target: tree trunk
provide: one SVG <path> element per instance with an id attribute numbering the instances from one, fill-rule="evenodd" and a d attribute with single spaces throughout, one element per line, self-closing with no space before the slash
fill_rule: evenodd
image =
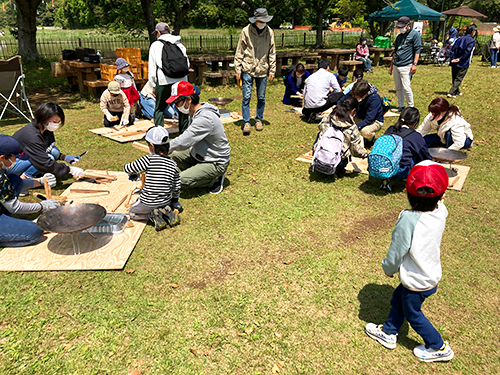
<path id="1" fill-rule="evenodd" d="M 18 41 L 18 45 L 19 53 L 25 62 L 30 61 L 41 61 L 41 57 L 38 52 L 36 46 L 36 19 L 37 9 L 42 0 L 16 0 L 17 8 Z"/>
<path id="2" fill-rule="evenodd" d="M 174 27 L 173 35 L 179 35 L 183 25 L 183 21 L 189 10 L 191 10 L 192 5 L 190 0 L 185 0 L 182 4 L 182 6 L 178 6 L 180 5 L 175 1 L 177 0 L 169 0 L 170 3 L 175 12 Z"/>
<path id="3" fill-rule="evenodd" d="M 155 20 L 153 12 L 151 0 L 141 0 L 141 5 L 143 12 L 144 19 L 147 27 L 149 36 L 150 44 L 156 41 L 156 35 L 153 33 L 155 29 Z"/>
<path id="4" fill-rule="evenodd" d="M 317 21 L 316 40 L 316 44 L 315 48 L 322 48 L 324 47 L 323 38 L 323 19 L 326 9 L 327 8 L 323 8 L 321 9 L 317 9 Z"/>

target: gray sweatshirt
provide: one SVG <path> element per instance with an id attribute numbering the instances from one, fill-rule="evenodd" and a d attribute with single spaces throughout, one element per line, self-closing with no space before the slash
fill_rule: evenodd
<path id="1" fill-rule="evenodd" d="M 228 164 L 230 160 L 230 148 L 223 125 L 220 119 L 218 108 L 208 103 L 201 103 L 202 106 L 193 114 L 192 121 L 185 132 L 170 142 L 170 151 L 190 149 L 190 155 L 200 162 L 207 162 L 219 164 Z"/>

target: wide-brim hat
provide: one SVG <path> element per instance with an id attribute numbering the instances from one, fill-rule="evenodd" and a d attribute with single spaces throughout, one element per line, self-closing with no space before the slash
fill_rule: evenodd
<path id="1" fill-rule="evenodd" d="M 500 26 L 497 26 L 493 28 L 493 31 L 496 32 L 500 32 Z"/>
<path id="2" fill-rule="evenodd" d="M 406 16 L 403 16 L 399 18 L 397 24 L 396 23 L 396 28 L 402 28 L 409 24 L 410 22 L 410 18 Z"/>
<path id="3" fill-rule="evenodd" d="M 117 59 L 115 63 L 117 70 L 119 70 L 125 67 L 130 66 L 126 59 L 120 57 L 120 58 Z"/>
<path id="4" fill-rule="evenodd" d="M 254 16 L 249 18 L 249 22 L 251 23 L 255 23 L 257 21 L 265 22 L 266 23 L 272 20 L 273 16 L 270 16 L 265 8 L 259 8 L 254 11 Z"/>

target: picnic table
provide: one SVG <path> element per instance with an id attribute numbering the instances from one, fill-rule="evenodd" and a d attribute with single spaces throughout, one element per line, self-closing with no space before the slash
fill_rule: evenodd
<path id="1" fill-rule="evenodd" d="M 306 62 L 304 63 L 305 69 L 314 72 L 317 68 L 317 60 L 319 60 L 319 57 L 317 53 L 312 52 L 304 50 L 300 50 L 298 51 L 280 51 L 276 52 L 276 76 L 282 75 L 283 71 L 291 65 L 297 65 L 301 60 Z"/>
<path id="2" fill-rule="evenodd" d="M 357 49 L 341 49 L 336 48 L 332 49 L 319 49 L 315 51 L 320 55 L 321 59 L 330 59 L 331 63 L 331 70 L 338 69 L 342 65 L 347 65 L 350 69 L 355 65 L 363 64 L 362 62 L 354 60 L 354 55 Z M 343 63 L 341 64 L 341 60 Z"/>
<path id="3" fill-rule="evenodd" d="M 234 62 L 234 55 L 216 54 L 203 54 L 201 55 L 189 55 L 190 66 L 194 71 L 194 77 L 190 77 L 192 81 L 198 84 L 204 84 L 207 78 L 211 78 L 218 79 L 221 84 L 226 84 L 229 82 L 229 78 L 235 75 L 235 71 L 230 69 L 230 64 Z M 212 68 L 208 71 L 207 70 L 208 65 Z M 221 62 L 222 67 L 219 66 Z"/>
<path id="4" fill-rule="evenodd" d="M 389 57 L 394 50 L 394 48 L 386 48 L 374 47 L 370 47 L 369 49 L 370 53 L 374 53 L 373 64 L 374 66 L 378 66 L 380 62 L 380 58 L 382 53 L 385 55 L 382 57 Z"/>
<path id="5" fill-rule="evenodd" d="M 80 92 L 84 92 L 88 91 L 88 90 L 84 83 L 85 80 L 90 81 L 95 81 L 96 79 L 95 69 L 100 67 L 100 63 L 92 63 L 84 62 L 77 60 L 62 60 L 61 63 L 68 66 L 75 72 L 77 79 Z"/>

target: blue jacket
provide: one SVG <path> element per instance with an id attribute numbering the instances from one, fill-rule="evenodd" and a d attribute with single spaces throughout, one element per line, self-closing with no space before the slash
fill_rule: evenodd
<path id="1" fill-rule="evenodd" d="M 301 87 L 297 87 L 296 84 L 296 79 L 293 75 L 293 72 L 290 73 L 286 81 L 286 86 L 285 93 L 283 99 L 283 103 L 286 104 L 291 104 L 291 101 L 290 96 L 295 94 L 303 89 L 305 84 L 305 80 L 310 76 L 310 74 L 306 69 L 302 80 L 302 84 Z"/>
<path id="2" fill-rule="evenodd" d="M 468 68 L 470 63 L 471 59 L 475 46 L 475 42 L 474 38 L 467 34 L 456 40 L 451 50 L 450 56 L 451 60 L 459 58 L 461 60 L 457 63 L 450 64 L 459 68 Z"/>
<path id="3" fill-rule="evenodd" d="M 339 74 L 338 72 L 333 75 L 336 77 L 336 78 L 338 82 L 340 87 L 342 88 L 342 87 L 347 81 L 347 77 L 343 78 L 345 79 L 340 79 Z"/>
<path id="4" fill-rule="evenodd" d="M 409 167 L 418 163 L 425 160 L 432 160 L 432 157 L 429 152 L 425 141 L 421 134 L 416 131 L 414 131 L 403 138 L 403 145 L 402 156 L 400 162 L 400 167 Z M 393 125 L 386 130 L 384 134 L 393 134 Z M 400 132 L 405 129 L 406 128 L 401 128 Z M 398 135 L 398 132 L 394 133 Z"/>
<path id="5" fill-rule="evenodd" d="M 373 124 L 377 120 L 383 123 L 384 121 L 382 101 L 379 95 L 376 87 L 370 84 L 370 89 L 366 98 L 361 102 L 359 104 L 358 110 L 356 116 L 363 121 L 357 124 L 357 128 L 361 130 L 365 126 Z M 352 97 L 352 91 L 345 95 L 338 101 L 337 106 L 344 100 L 348 97 Z"/>

